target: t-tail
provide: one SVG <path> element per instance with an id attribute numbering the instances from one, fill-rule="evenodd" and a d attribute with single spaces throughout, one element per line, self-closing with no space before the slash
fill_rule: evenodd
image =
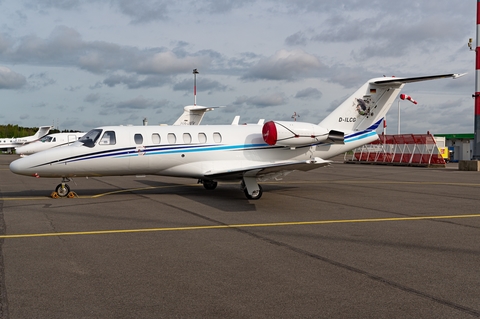
<path id="1" fill-rule="evenodd" d="M 38 130 L 32 137 L 32 141 L 34 141 L 40 139 L 48 134 L 51 128 L 52 130 L 53 126 L 40 126 Z"/>
<path id="2" fill-rule="evenodd" d="M 444 78 L 459 78 L 461 74 L 444 74 L 439 75 L 405 78 L 389 77 L 375 78 L 368 81 L 321 122 L 317 125 L 309 123 L 289 121 L 270 121 L 264 124 L 262 131 L 264 141 L 270 145 L 286 146 L 292 148 L 306 146 L 321 145 L 336 149 L 330 154 L 339 154 L 379 139 L 376 131 L 394 101 L 406 83 L 423 81 Z"/>
<path id="3" fill-rule="evenodd" d="M 333 130 L 342 132 L 346 135 L 358 132 L 372 131 L 376 130 L 400 92 L 406 83 L 417 82 L 445 78 L 457 78 L 465 74 L 445 74 L 439 75 L 406 78 L 388 77 L 376 78 L 372 79 L 367 82 L 323 120 L 318 125 L 329 130 Z"/>

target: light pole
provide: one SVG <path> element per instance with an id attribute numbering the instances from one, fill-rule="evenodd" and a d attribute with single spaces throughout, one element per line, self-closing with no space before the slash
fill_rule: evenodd
<path id="1" fill-rule="evenodd" d="M 400 122 L 401 121 L 400 114 L 400 98 L 398 101 L 398 125 L 397 134 L 400 135 L 400 125 L 401 127 Z"/>
<path id="2" fill-rule="evenodd" d="M 400 134 L 400 100 L 408 100 L 414 104 L 418 104 L 416 100 L 412 99 L 411 96 L 404 94 L 400 94 L 400 99 L 398 101 L 398 130 L 397 134 L 401 135 Z"/>
<path id="3" fill-rule="evenodd" d="M 200 73 L 198 71 L 197 69 L 193 69 L 194 79 L 194 104 L 196 107 L 196 75 Z"/>

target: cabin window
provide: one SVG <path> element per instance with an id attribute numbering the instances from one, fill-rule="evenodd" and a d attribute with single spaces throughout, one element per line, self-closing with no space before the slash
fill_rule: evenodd
<path id="1" fill-rule="evenodd" d="M 188 133 L 184 133 L 183 135 L 183 139 L 184 143 L 189 144 L 192 142 L 192 138 L 190 134 Z"/>
<path id="2" fill-rule="evenodd" d="M 105 131 L 105 132 L 100 140 L 99 144 L 102 145 L 115 145 L 116 143 L 116 139 L 115 132 L 113 131 Z"/>
<path id="3" fill-rule="evenodd" d="M 159 144 L 161 143 L 161 139 L 159 134 L 157 133 L 153 133 L 152 136 L 152 140 L 153 144 Z"/>
<path id="4" fill-rule="evenodd" d="M 206 134 L 204 133 L 199 133 L 198 136 L 199 143 L 206 143 L 207 139 Z"/>
<path id="5" fill-rule="evenodd" d="M 54 138 L 53 137 L 52 142 L 56 142 L 56 138 Z"/>
<path id="6" fill-rule="evenodd" d="M 169 144 L 175 144 L 176 142 L 176 135 L 173 133 L 168 133 L 167 138 Z"/>
<path id="7" fill-rule="evenodd" d="M 215 143 L 221 143 L 222 141 L 222 137 L 220 133 L 219 132 L 215 132 L 214 134 L 213 132 L 213 139 Z"/>
<path id="8" fill-rule="evenodd" d="M 136 144 L 142 144 L 143 142 L 143 138 L 142 134 L 140 134 L 138 133 L 134 135 L 134 140 Z"/>

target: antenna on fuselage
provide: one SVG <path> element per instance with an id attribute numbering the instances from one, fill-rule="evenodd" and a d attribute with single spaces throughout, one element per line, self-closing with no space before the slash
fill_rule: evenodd
<path id="1" fill-rule="evenodd" d="M 194 104 L 196 107 L 196 75 L 200 73 L 198 71 L 197 69 L 193 69 L 194 79 Z"/>

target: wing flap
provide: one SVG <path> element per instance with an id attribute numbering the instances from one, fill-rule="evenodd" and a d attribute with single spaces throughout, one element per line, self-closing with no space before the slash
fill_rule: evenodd
<path id="1" fill-rule="evenodd" d="M 270 174 L 285 171 L 292 171 L 297 170 L 304 171 L 308 171 L 313 169 L 330 165 L 332 161 L 325 160 L 317 157 L 312 159 L 304 161 L 286 162 L 247 167 L 207 172 L 204 176 L 209 179 L 241 179 L 245 176 L 254 176 L 259 177 Z"/>

